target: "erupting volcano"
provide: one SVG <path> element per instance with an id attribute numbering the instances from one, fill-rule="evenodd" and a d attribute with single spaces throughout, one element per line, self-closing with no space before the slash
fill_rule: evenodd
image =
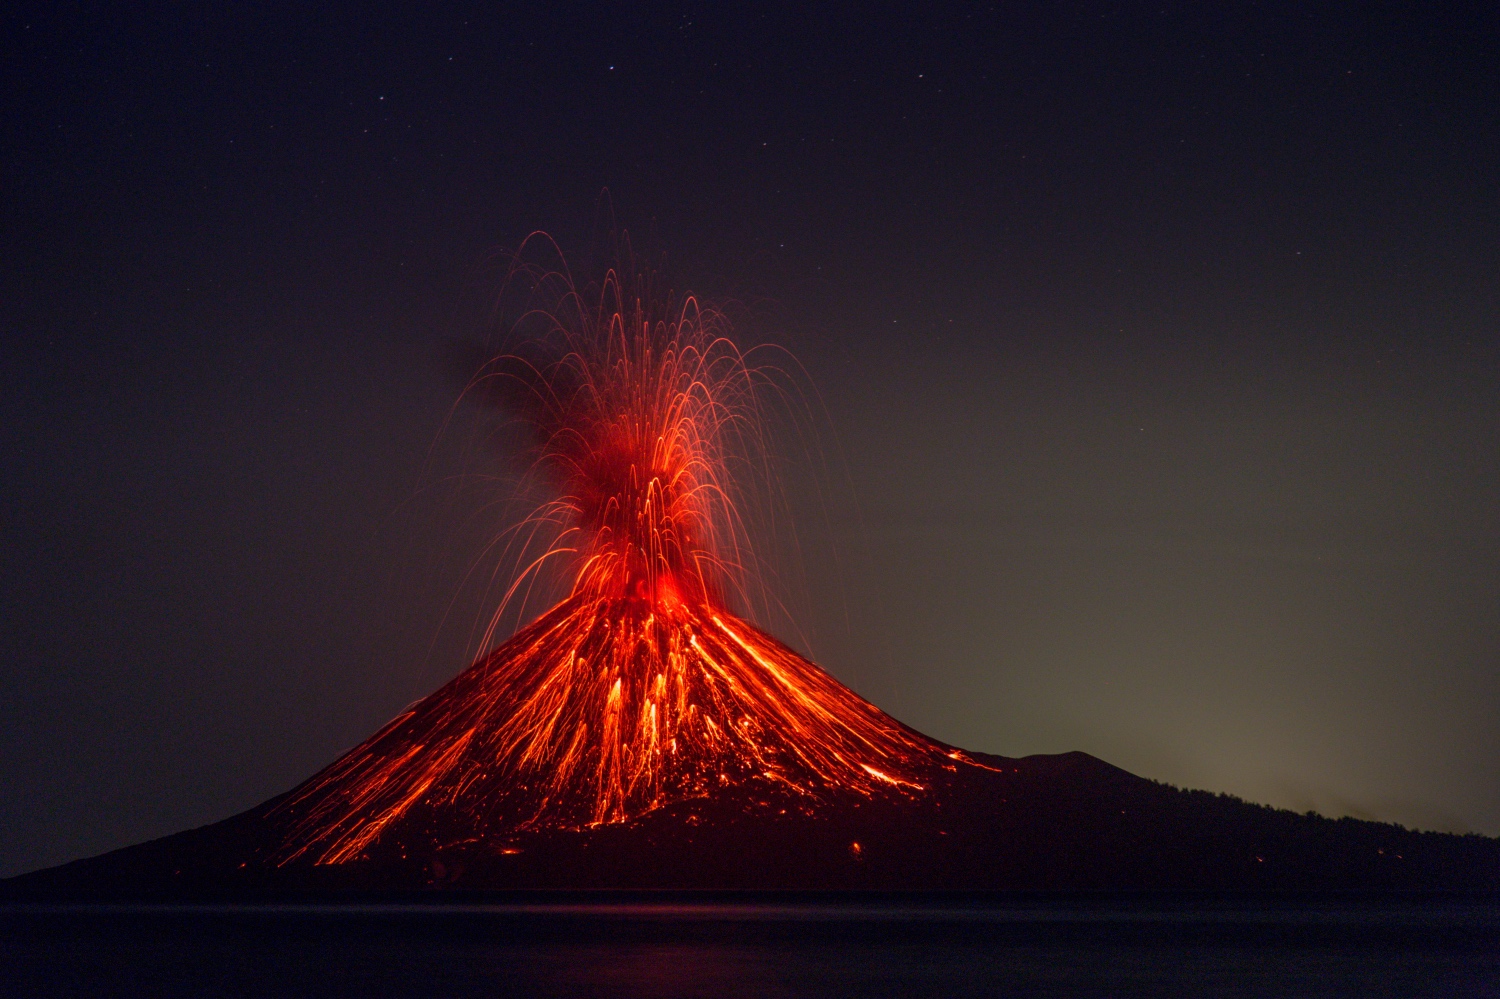
<path id="1" fill-rule="evenodd" d="M 519 833 L 627 822 L 670 804 L 730 793 L 805 811 L 842 795 L 921 794 L 933 768 L 969 763 L 968 757 L 902 726 L 803 657 L 731 611 L 725 594 L 746 591 L 747 547 L 732 466 L 754 461 L 745 448 L 761 440 L 756 392 L 760 375 L 693 299 L 657 312 L 611 272 L 594 307 L 547 313 L 547 334 L 488 364 L 470 387 L 504 397 L 536 436 L 534 469 L 560 492 L 527 520 L 527 530 L 552 530 L 552 542 L 519 576 L 549 560 L 566 559 L 572 570 L 571 592 L 561 603 L 289 796 L 275 814 L 291 820 L 281 862 L 339 863 L 367 856 L 384 840 L 440 844 L 447 835 L 507 848 Z"/>
<path id="2" fill-rule="evenodd" d="M 479 371 L 468 388 L 518 417 L 531 441 L 529 481 L 548 496 L 511 534 L 516 573 L 484 635 L 487 648 L 505 609 L 546 576 L 557 604 L 297 789 L 223 822 L 7 882 L 10 897 L 233 897 L 257 893 L 537 888 L 1228 889 L 1500 888 L 1500 842 L 1286 812 L 1146 781 L 1080 753 L 1010 759 L 956 750 L 903 726 L 735 611 L 755 602 L 757 571 L 742 510 L 746 480 L 770 479 L 761 398 L 775 387 L 729 340 L 718 317 L 690 298 L 676 302 L 630 291 L 645 281 L 610 274 L 588 301 L 555 271 L 536 283 L 562 282 L 561 308 L 527 312 L 520 324 L 541 328 Z"/>

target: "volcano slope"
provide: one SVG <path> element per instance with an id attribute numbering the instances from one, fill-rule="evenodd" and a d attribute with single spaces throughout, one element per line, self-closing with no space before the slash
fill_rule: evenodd
<path id="1" fill-rule="evenodd" d="M 1082 753 L 1012 759 L 965 752 L 940 744 L 894 721 L 805 658 L 743 621 L 685 604 L 667 609 L 570 599 L 298 788 L 217 824 L 12 879 L 0 889 L 10 899 L 201 899 L 398 896 L 414 892 L 623 889 L 812 890 L 1216 890 L 1220 891 L 1391 890 L 1500 891 L 1500 840 L 1411 831 L 1393 825 L 1295 814 L 1201 791 L 1184 791 L 1138 777 Z"/>

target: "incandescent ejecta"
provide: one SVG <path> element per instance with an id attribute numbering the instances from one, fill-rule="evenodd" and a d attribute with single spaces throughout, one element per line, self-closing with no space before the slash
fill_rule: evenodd
<path id="1" fill-rule="evenodd" d="M 896 722 L 796 652 L 730 611 L 728 594 L 745 591 L 750 560 L 735 471 L 755 465 L 763 439 L 757 394 L 766 381 L 724 333 L 720 316 L 691 299 L 654 304 L 613 271 L 589 305 L 569 286 L 560 308 L 543 313 L 544 334 L 485 365 L 470 389 L 502 397 L 535 434 L 534 468 L 556 491 L 521 529 L 547 539 L 542 552 L 524 564 L 508 596 L 546 562 L 567 561 L 572 591 L 557 606 L 284 799 L 277 811 L 290 824 L 279 862 L 337 863 L 366 857 L 383 839 L 445 847 L 447 837 L 503 851 L 529 830 L 582 828 L 632 820 L 669 804 L 710 797 L 732 786 L 767 808 L 812 810 L 831 795 L 920 794 L 930 768 L 974 763 L 967 757 Z"/>

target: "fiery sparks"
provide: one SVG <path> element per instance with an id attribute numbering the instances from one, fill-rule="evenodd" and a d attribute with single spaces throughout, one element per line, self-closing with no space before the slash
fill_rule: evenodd
<path id="1" fill-rule="evenodd" d="M 501 849 L 524 832 L 625 822 L 666 805 L 738 788 L 814 804 L 834 794 L 918 793 L 931 767 L 953 768 L 952 751 L 899 724 L 802 656 L 730 611 L 730 599 L 745 592 L 748 547 L 736 500 L 735 468 L 750 465 L 759 440 L 758 373 L 693 299 L 656 312 L 611 274 L 592 309 L 570 288 L 561 313 L 546 313 L 548 329 L 524 354 L 505 355 L 488 365 L 473 384 L 498 389 L 536 433 L 535 467 L 558 493 L 524 525 L 525 537 L 549 536 L 544 552 L 524 559 L 515 586 L 545 563 L 571 559 L 572 591 L 558 605 L 301 787 L 277 807 L 290 827 L 282 862 L 339 863 L 359 858 L 395 829 L 444 826 Z"/>

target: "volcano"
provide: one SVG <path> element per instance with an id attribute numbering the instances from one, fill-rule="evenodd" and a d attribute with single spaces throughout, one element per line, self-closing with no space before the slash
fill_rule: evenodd
<path id="1" fill-rule="evenodd" d="M 567 283 L 558 309 L 526 313 L 543 325 L 523 350 L 494 358 L 470 382 L 473 395 L 498 401 L 532 439 L 529 469 L 548 496 L 516 531 L 517 572 L 502 605 L 553 566 L 569 583 L 556 605 L 295 790 L 218 824 L 7 882 L 11 897 L 233 897 L 257 894 L 529 889 L 1218 889 L 1369 888 L 1500 889 L 1500 841 L 1415 833 L 1392 826 L 1288 813 L 1150 782 L 1081 754 L 1012 760 L 959 750 L 905 727 L 739 613 L 754 590 L 743 483 L 773 466 L 762 453 L 763 370 L 748 363 L 710 312 L 691 299 L 655 306 L 612 273 L 589 302 Z"/>

